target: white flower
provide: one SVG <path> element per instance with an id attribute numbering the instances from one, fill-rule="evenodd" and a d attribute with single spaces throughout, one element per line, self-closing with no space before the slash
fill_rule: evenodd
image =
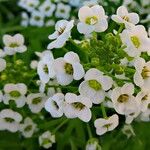
<path id="1" fill-rule="evenodd" d="M 21 53 L 25 52 L 27 49 L 27 48 L 24 44 L 24 39 L 23 35 L 19 34 L 14 34 L 16 35 L 12 36 L 6 34 L 3 36 L 3 40 L 4 46 L 5 44 L 4 50 L 7 55 L 14 55 L 16 52 Z"/>
<path id="2" fill-rule="evenodd" d="M 150 104 L 149 104 L 146 111 L 142 112 L 140 115 L 140 120 L 141 120 L 145 122 L 150 122 Z"/>
<path id="3" fill-rule="evenodd" d="M 145 61 L 143 58 L 137 58 L 134 63 L 134 64 L 136 71 L 133 78 L 134 78 L 134 83 L 138 86 L 142 88 L 143 90 L 146 89 L 144 90 L 149 90 L 150 88 L 150 61 L 146 62 Z"/>
<path id="4" fill-rule="evenodd" d="M 129 5 L 134 1 L 132 0 L 123 0 L 123 5 L 125 6 Z"/>
<path id="5" fill-rule="evenodd" d="M 25 9 L 30 12 L 33 12 L 35 9 L 39 4 L 39 0 L 20 0 L 18 4 L 19 4 L 19 6 Z"/>
<path id="6" fill-rule="evenodd" d="M 4 94 L 5 92 L 3 99 L 4 104 L 9 105 L 9 101 L 12 100 L 13 100 L 18 108 L 20 108 L 24 106 L 26 102 L 26 98 L 25 95 L 27 92 L 27 87 L 26 85 L 22 83 L 15 84 L 9 83 L 11 84 L 6 84 L 4 87 Z"/>
<path id="7" fill-rule="evenodd" d="M 6 66 L 6 62 L 5 59 L 0 58 L 0 71 L 1 73 L 4 69 L 5 71 Z"/>
<path id="8" fill-rule="evenodd" d="M 48 51 L 44 51 L 41 55 L 42 55 L 37 67 L 37 71 L 41 81 L 44 83 L 49 83 L 47 82 L 51 79 L 49 78 L 54 78 L 55 76 L 54 68 L 53 66 L 54 58 L 52 52 Z"/>
<path id="9" fill-rule="evenodd" d="M 98 4 L 98 1 L 96 0 L 88 0 L 90 1 L 85 1 L 84 0 L 83 5 L 91 7 Z"/>
<path id="10" fill-rule="evenodd" d="M 20 129 L 19 129 L 22 133 L 23 136 L 27 138 L 32 137 L 33 134 L 35 130 L 37 125 L 33 122 L 31 118 L 28 117 L 24 119 L 24 123 L 20 124 Z"/>
<path id="11" fill-rule="evenodd" d="M 22 116 L 17 112 L 12 111 L 14 110 L 8 109 L 3 109 L 0 113 L 0 130 L 7 130 L 11 132 L 17 132 L 19 129 L 19 123 L 21 122 L 22 118 Z"/>
<path id="12" fill-rule="evenodd" d="M 44 109 L 44 105 L 46 100 L 46 95 L 43 93 L 32 93 L 28 95 L 27 98 L 27 103 L 31 111 L 31 112 L 35 113 L 39 113 L 42 109 L 43 107 Z"/>
<path id="13" fill-rule="evenodd" d="M 121 39 L 123 43 L 126 47 L 124 50 L 128 55 L 132 57 L 136 57 L 141 55 L 141 52 L 146 52 L 150 53 L 150 37 L 149 39 L 146 31 L 144 27 L 145 26 L 139 25 L 138 25 L 133 27 L 129 30 L 127 29 L 123 30 L 123 31 L 120 35 Z"/>
<path id="14" fill-rule="evenodd" d="M 136 97 L 137 99 L 138 104 L 139 102 L 140 109 L 142 112 L 146 111 L 148 107 L 148 106 L 150 103 L 150 91 L 149 90 L 145 91 L 147 90 L 142 90 L 144 91 L 140 91 L 137 95 Z"/>
<path id="15" fill-rule="evenodd" d="M 68 5 L 62 4 L 64 3 L 61 3 L 57 4 L 57 9 L 55 15 L 58 19 L 59 18 L 68 19 L 70 16 L 71 7 Z"/>
<path id="16" fill-rule="evenodd" d="M 51 97 L 46 101 L 45 106 L 46 111 L 50 112 L 51 116 L 55 118 L 60 117 L 63 115 L 63 110 L 64 96 L 62 93 L 58 93 L 56 94 Z"/>
<path id="17" fill-rule="evenodd" d="M 52 34 L 48 36 L 50 37 L 47 37 L 51 40 L 55 40 L 49 44 L 47 48 L 48 49 L 59 48 L 63 47 L 66 42 L 71 36 L 71 29 L 72 29 L 74 25 L 74 21 L 72 20 L 73 21 L 61 20 L 57 22 L 55 26 L 55 30 L 57 30 Z"/>
<path id="18" fill-rule="evenodd" d="M 82 6 L 84 7 L 80 8 L 78 15 L 80 20 L 80 23 L 78 23 L 77 28 L 79 32 L 85 34 L 89 34 L 93 32 L 93 31 L 98 32 L 103 32 L 108 28 L 107 15 L 106 17 L 105 12 L 102 6 L 96 5 L 94 6 L 91 7 L 91 8 L 87 6 Z"/>
<path id="19" fill-rule="evenodd" d="M 22 12 L 21 15 L 22 18 L 21 23 L 22 26 L 27 27 L 29 23 L 29 18 L 27 13 L 26 12 Z"/>
<path id="20" fill-rule="evenodd" d="M 132 27 L 132 26 L 137 24 L 139 21 L 139 17 L 137 13 L 129 13 L 126 7 L 124 6 L 120 6 L 117 10 L 117 14 L 116 15 L 112 15 L 111 19 L 112 17 L 112 21 L 113 20 L 118 23 L 121 24 L 121 23 L 125 24 L 126 28 Z"/>
<path id="21" fill-rule="evenodd" d="M 54 142 L 55 144 L 55 135 L 54 135 L 49 131 L 44 132 L 40 137 L 39 135 L 39 142 L 40 146 L 41 146 L 47 149 L 53 146 L 52 145 Z"/>
<path id="22" fill-rule="evenodd" d="M 114 130 L 118 125 L 119 123 L 119 118 L 117 114 L 112 115 L 111 117 L 104 119 L 105 118 L 100 118 L 95 120 L 94 125 L 96 127 L 96 131 L 97 135 L 102 135 L 107 132 L 110 131 Z"/>
<path id="23" fill-rule="evenodd" d="M 105 91 L 109 90 L 112 87 L 113 81 L 110 77 L 103 75 L 104 74 L 100 71 L 94 68 L 93 68 L 89 70 L 88 70 L 85 75 L 84 79 L 86 80 L 82 82 L 79 87 L 79 93 L 84 96 L 89 97 L 91 101 L 95 104 L 97 104 L 101 103 L 104 99 L 106 94 L 105 95 Z"/>
<path id="24" fill-rule="evenodd" d="M 39 11 L 33 11 L 31 15 L 30 21 L 30 25 L 35 26 L 42 27 L 44 24 L 44 15 Z"/>
<path id="25" fill-rule="evenodd" d="M 77 117 L 83 121 L 85 122 L 89 122 L 91 118 L 92 115 L 91 112 L 90 108 L 92 107 L 92 103 L 89 98 L 85 97 L 81 95 L 78 96 L 72 93 L 67 93 L 65 96 L 64 112 L 64 114 L 65 114 L 67 118 L 77 118 Z"/>
<path id="26" fill-rule="evenodd" d="M 117 113 L 128 116 L 133 115 L 134 115 L 134 114 L 137 109 L 137 113 L 139 109 L 139 103 L 137 103 L 136 98 L 133 96 L 134 92 L 134 85 L 131 83 L 127 83 L 125 84 L 121 87 L 116 87 L 112 92 L 111 97 L 112 103 L 113 101 L 114 108 L 117 112 Z"/>
<path id="27" fill-rule="evenodd" d="M 86 145 L 86 146 L 85 150 L 102 150 L 100 145 L 99 144 L 97 139 L 96 138 L 93 138 L 89 139 Z"/>
<path id="28" fill-rule="evenodd" d="M 54 11 L 56 7 L 57 6 L 49 1 L 51 0 L 46 0 L 40 5 L 39 9 L 41 13 L 48 17 L 52 16 Z"/>
<path id="29" fill-rule="evenodd" d="M 56 77 L 59 84 L 63 85 L 67 85 L 71 83 L 74 80 L 72 79 L 79 80 L 83 77 L 85 73 L 83 67 L 80 63 L 80 61 L 79 57 L 76 53 L 69 51 L 71 52 L 66 53 L 63 59 L 62 57 L 56 59 L 54 62 L 54 69 L 56 73 Z"/>

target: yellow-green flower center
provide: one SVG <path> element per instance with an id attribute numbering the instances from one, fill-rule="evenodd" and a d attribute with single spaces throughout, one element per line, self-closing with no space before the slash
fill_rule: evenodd
<path id="1" fill-rule="evenodd" d="M 52 141 L 51 140 L 47 138 L 44 138 L 42 139 L 43 141 L 41 145 L 46 145 L 50 143 L 52 143 Z"/>
<path id="2" fill-rule="evenodd" d="M 90 87 L 97 91 L 101 90 L 102 89 L 102 85 L 96 80 L 89 80 L 88 83 Z"/>
<path id="3" fill-rule="evenodd" d="M 128 22 L 129 22 L 129 17 L 125 16 L 123 16 L 122 19 Z"/>
<path id="4" fill-rule="evenodd" d="M 106 125 L 102 126 L 108 129 L 112 124 L 113 123 L 107 123 L 109 124 L 104 124 Z"/>
<path id="5" fill-rule="evenodd" d="M 42 19 L 38 16 L 36 16 L 33 18 L 37 21 L 41 20 Z"/>
<path id="6" fill-rule="evenodd" d="M 45 9 L 45 11 L 49 11 L 50 10 L 50 6 L 47 6 Z"/>
<path id="7" fill-rule="evenodd" d="M 25 127 L 24 131 L 28 132 L 28 131 L 32 130 L 32 125 L 27 125 L 29 126 Z"/>
<path id="8" fill-rule="evenodd" d="M 141 74 L 144 80 L 145 79 L 147 78 L 150 77 L 150 68 L 146 66 L 144 66 Z"/>
<path id="9" fill-rule="evenodd" d="M 32 104 L 37 104 L 41 102 L 42 101 L 41 97 L 36 97 L 38 98 L 34 98 L 32 101 Z"/>
<path id="10" fill-rule="evenodd" d="M 19 44 L 15 43 L 11 43 L 9 46 L 9 47 L 14 48 L 19 47 Z"/>
<path id="11" fill-rule="evenodd" d="M 119 103 L 123 103 L 128 101 L 129 100 L 129 96 L 126 94 L 122 94 L 122 96 L 121 94 L 117 100 Z"/>
<path id="12" fill-rule="evenodd" d="M 15 97 L 16 98 L 21 96 L 21 93 L 18 91 L 12 91 L 9 93 L 11 97 Z"/>
<path id="13" fill-rule="evenodd" d="M 72 105 L 75 109 L 82 110 L 85 106 L 85 105 L 79 102 L 76 102 L 72 103 Z"/>
<path id="14" fill-rule="evenodd" d="M 148 95 L 146 95 L 140 100 L 144 101 L 148 100 Z"/>
<path id="15" fill-rule="evenodd" d="M 91 16 L 93 17 L 87 17 L 85 21 L 86 24 L 90 25 L 94 25 L 98 22 L 98 18 L 95 16 Z"/>
<path id="16" fill-rule="evenodd" d="M 73 68 L 71 64 L 67 63 L 66 63 L 64 67 L 66 74 L 73 75 Z"/>
<path id="17" fill-rule="evenodd" d="M 59 28 L 58 31 L 59 35 L 60 35 L 64 32 L 65 28 Z"/>
<path id="18" fill-rule="evenodd" d="M 43 69 L 46 74 L 50 73 L 49 72 L 48 67 L 46 64 Z"/>
<path id="19" fill-rule="evenodd" d="M 139 38 L 136 36 L 131 36 L 131 40 L 135 47 L 138 48 L 139 48 L 141 44 Z"/>
<path id="20" fill-rule="evenodd" d="M 13 118 L 5 117 L 7 118 L 4 118 L 6 122 L 7 122 L 11 123 L 15 121 Z"/>

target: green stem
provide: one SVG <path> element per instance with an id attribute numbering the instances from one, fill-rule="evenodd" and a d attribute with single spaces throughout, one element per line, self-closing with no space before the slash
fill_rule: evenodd
<path id="1" fill-rule="evenodd" d="M 118 31 L 117 36 L 121 33 L 124 28 L 124 24 L 121 24 Z"/>
<path id="2" fill-rule="evenodd" d="M 107 118 L 107 116 L 105 108 L 102 102 L 101 104 L 101 108 L 103 117 L 106 118 Z"/>
<path id="3" fill-rule="evenodd" d="M 94 137 L 92 135 L 91 129 L 88 123 L 87 126 L 87 127 L 89 138 L 90 138 Z"/>
<path id="4" fill-rule="evenodd" d="M 65 124 L 69 121 L 69 119 L 65 119 L 67 120 L 64 120 L 61 124 L 57 126 L 53 132 L 54 133 L 55 133 Z"/>

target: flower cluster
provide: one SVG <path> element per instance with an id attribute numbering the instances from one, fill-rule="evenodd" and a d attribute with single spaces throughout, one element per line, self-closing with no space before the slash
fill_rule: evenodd
<path id="1" fill-rule="evenodd" d="M 22 25 L 28 26 L 28 23 L 41 27 L 45 24 L 44 20 L 53 21 L 44 18 L 48 17 L 52 18 L 55 11 L 55 16 L 63 19 L 56 22 L 54 32 L 47 37 L 51 40 L 46 49 L 41 52 L 36 51 L 33 60 L 27 65 L 23 60 L 21 53 L 26 53 L 29 51 L 25 45 L 24 36 L 21 34 L 16 34 L 13 36 L 5 34 L 3 37 L 3 50 L 0 50 L 0 78 L 2 83 L 0 93 L 0 103 L 3 107 L 0 110 L 0 130 L 7 130 L 11 132 L 20 132 L 24 138 L 30 138 L 34 136 L 38 137 L 39 145 L 46 149 L 52 147 L 53 143 L 57 142 L 57 131 L 61 129 L 64 124 L 69 124 L 67 130 L 70 133 L 64 136 L 69 136 L 76 126 L 87 126 L 87 131 L 89 135 L 89 139 L 86 146 L 86 150 L 91 150 L 102 149 L 96 136 L 100 136 L 117 128 L 119 129 L 123 120 L 122 114 L 125 118 L 125 125 L 121 131 L 129 138 L 136 135 L 130 124 L 134 121 L 150 121 L 150 38 L 144 26 L 139 24 L 140 20 L 138 14 L 133 12 L 129 12 L 125 6 L 121 6 L 117 9 L 116 13 L 109 17 L 102 6 L 91 3 L 80 8 L 78 12 L 79 21 L 76 26 L 74 18 L 69 22 L 71 7 L 65 3 L 52 2 L 47 0 L 42 3 L 38 0 L 20 0 L 19 5 L 32 14 L 30 20 L 27 14 L 23 12 L 23 18 Z M 74 28 L 76 28 L 80 37 L 76 40 L 72 34 Z M 74 6 L 78 6 L 80 1 L 75 2 L 70 0 L 69 2 Z M 60 132 L 58 138 L 63 136 Z M 17 58 L 17 56 L 22 58 L 22 60 Z M 70 141 L 74 139 L 71 136 Z"/>

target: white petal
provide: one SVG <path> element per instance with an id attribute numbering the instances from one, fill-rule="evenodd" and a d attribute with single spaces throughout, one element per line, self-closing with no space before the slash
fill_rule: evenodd
<path id="1" fill-rule="evenodd" d="M 56 75 L 56 77 L 58 81 L 59 84 L 64 85 L 62 86 L 69 85 L 73 80 L 73 76 L 72 75 L 68 75 L 64 73 L 60 73 Z"/>
<path id="2" fill-rule="evenodd" d="M 106 19 L 104 18 L 105 19 L 101 19 L 98 23 L 94 25 L 96 33 L 97 32 L 104 32 L 108 27 L 108 23 Z"/>
<path id="3" fill-rule="evenodd" d="M 67 52 L 64 56 L 64 58 L 67 62 L 72 64 L 73 63 L 77 63 L 78 62 L 79 64 L 80 61 L 79 56 L 75 53 L 71 51 L 69 52 Z"/>
<path id="4" fill-rule="evenodd" d="M 79 63 L 74 63 L 72 67 L 73 67 L 73 76 L 75 80 L 79 80 L 84 77 L 85 72 L 82 65 Z"/>

